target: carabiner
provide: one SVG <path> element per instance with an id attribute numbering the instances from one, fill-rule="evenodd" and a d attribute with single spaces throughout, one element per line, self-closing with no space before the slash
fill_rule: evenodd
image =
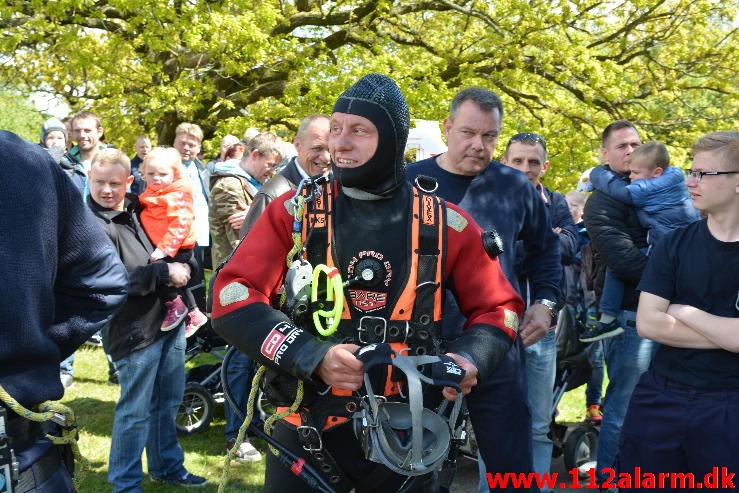
<path id="1" fill-rule="evenodd" d="M 337 329 L 340 321 L 344 303 L 344 297 L 343 286 L 340 274 L 337 268 L 330 268 L 324 264 L 319 264 L 314 268 L 311 283 L 311 300 L 314 307 L 318 300 L 318 283 L 321 272 L 326 275 L 326 301 L 334 303 L 331 310 L 325 310 L 319 309 L 313 311 L 313 319 L 315 327 L 319 334 L 325 337 L 332 335 Z M 327 322 L 327 326 L 325 329 L 321 321 L 321 317 L 325 318 Z"/>

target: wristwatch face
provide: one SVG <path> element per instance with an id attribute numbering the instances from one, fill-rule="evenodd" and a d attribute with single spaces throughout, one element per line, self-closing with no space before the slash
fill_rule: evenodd
<path id="1" fill-rule="evenodd" d="M 556 303 L 550 300 L 544 299 L 539 299 L 534 302 L 542 304 L 548 308 L 553 312 L 556 310 Z"/>

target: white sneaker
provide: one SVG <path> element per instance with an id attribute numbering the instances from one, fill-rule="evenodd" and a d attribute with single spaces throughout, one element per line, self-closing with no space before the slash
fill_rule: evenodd
<path id="1" fill-rule="evenodd" d="M 262 457 L 261 453 L 251 444 L 247 437 L 241 444 L 238 449 L 234 457 L 237 461 L 241 463 L 256 462 L 261 461 Z"/>
<path id="2" fill-rule="evenodd" d="M 61 374 L 60 372 L 60 379 L 63 386 L 66 389 L 70 388 L 73 385 L 74 381 L 73 377 L 71 374 L 62 372 Z"/>

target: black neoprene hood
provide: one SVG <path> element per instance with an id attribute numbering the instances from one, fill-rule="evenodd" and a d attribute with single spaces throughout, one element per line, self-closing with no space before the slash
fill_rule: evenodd
<path id="1" fill-rule="evenodd" d="M 370 160 L 358 168 L 345 169 L 334 167 L 334 172 L 342 186 L 360 189 L 378 195 L 382 195 L 396 188 L 405 182 L 405 169 L 404 153 L 409 130 L 409 112 L 406 100 L 394 80 L 381 74 L 373 73 L 363 77 L 340 95 L 335 104 L 333 112 L 357 115 L 369 119 L 377 128 L 379 137 L 377 150 Z"/>

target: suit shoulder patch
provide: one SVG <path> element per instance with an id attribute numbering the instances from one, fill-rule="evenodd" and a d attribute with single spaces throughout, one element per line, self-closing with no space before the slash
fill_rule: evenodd
<path id="1" fill-rule="evenodd" d="M 446 209 L 447 225 L 456 231 L 461 232 L 467 227 L 468 223 L 467 219 L 463 217 L 460 213 L 448 207 Z"/>
<path id="2" fill-rule="evenodd" d="M 231 282 L 222 289 L 219 294 L 219 301 L 221 306 L 226 306 L 238 302 L 245 301 L 249 296 L 249 292 L 248 287 L 238 282 Z"/>

